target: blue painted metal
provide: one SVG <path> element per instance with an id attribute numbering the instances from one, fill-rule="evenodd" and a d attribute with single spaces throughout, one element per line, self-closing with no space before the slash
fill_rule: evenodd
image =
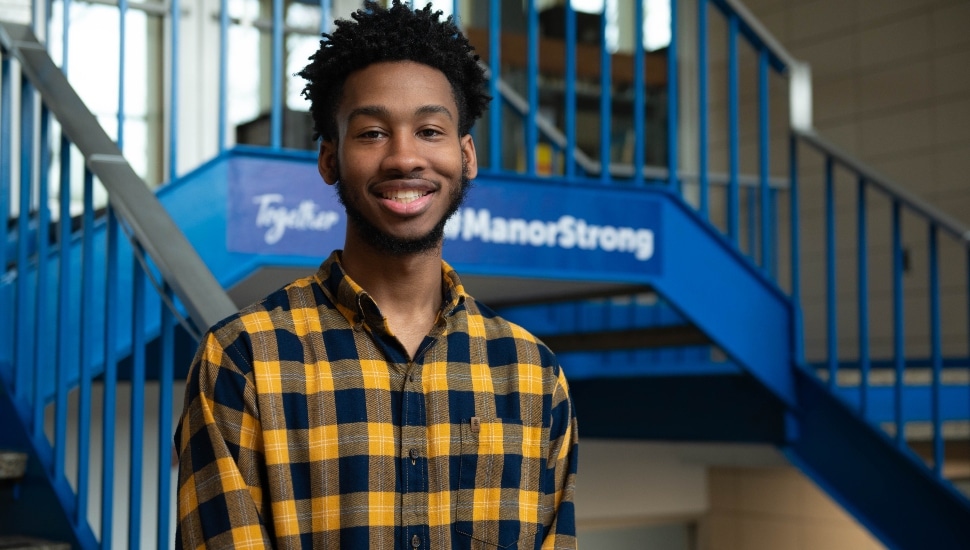
<path id="1" fill-rule="evenodd" d="M 497 173 L 503 170 L 502 159 L 502 134 L 503 130 L 502 121 L 502 102 L 499 100 L 500 96 L 498 83 L 501 72 L 501 2 L 489 2 L 489 20 L 488 24 L 489 44 L 489 95 L 496 99 L 489 110 L 489 169 Z"/>
<path id="2" fill-rule="evenodd" d="M 941 385 L 937 390 L 932 384 L 912 384 L 907 384 L 903 395 L 905 406 L 905 422 L 934 423 L 934 417 L 938 417 L 941 422 L 962 421 L 970 416 L 970 395 L 967 394 L 965 385 L 957 383 Z M 875 385 L 868 392 L 869 406 L 868 421 L 878 423 L 890 423 L 895 421 L 895 391 L 891 386 Z M 856 408 L 861 406 L 860 392 L 853 386 L 840 386 L 835 393 L 851 407 Z"/>
<path id="3" fill-rule="evenodd" d="M 728 19 L 728 137 L 729 175 L 727 209 L 727 217 L 728 237 L 731 242 L 738 244 L 740 232 L 740 200 L 739 177 L 740 166 L 739 139 L 740 134 L 739 125 L 739 103 L 740 99 L 739 86 L 738 31 L 738 17 L 732 14 Z"/>
<path id="4" fill-rule="evenodd" d="M 67 74 L 68 68 L 70 44 L 69 40 L 70 34 L 70 28 L 71 0 L 62 0 L 62 10 L 61 35 L 62 46 L 61 57 L 61 68 L 65 75 Z"/>
<path id="5" fill-rule="evenodd" d="M 129 506 L 128 545 L 130 549 L 140 546 L 141 529 L 143 456 L 145 388 L 145 350 L 146 344 L 144 320 L 145 322 L 146 277 L 141 265 L 135 262 L 133 266 L 132 283 L 132 318 L 131 322 L 132 340 L 131 395 L 129 416 L 130 420 L 130 431 Z M 142 257 L 145 253 L 139 244 L 133 247 L 136 256 Z"/>
<path id="6" fill-rule="evenodd" d="M 836 270 L 836 232 L 834 182 L 834 160 L 828 156 L 825 161 L 825 211 L 826 243 L 825 247 L 826 269 L 826 326 L 829 387 L 831 391 L 837 386 L 838 364 L 838 352 Z"/>
<path id="7" fill-rule="evenodd" d="M 759 139 L 760 211 L 760 254 L 761 266 L 766 272 L 770 272 L 774 261 L 771 252 L 770 237 L 773 233 L 770 218 L 771 203 L 769 182 L 770 174 L 770 136 L 769 113 L 770 106 L 769 87 L 769 55 L 767 49 L 761 48 L 758 54 L 759 63 L 758 69 L 759 125 Z"/>
<path id="8" fill-rule="evenodd" d="M 284 23 L 283 0 L 273 0 L 272 9 L 273 17 L 272 22 L 271 63 L 270 68 L 271 96 L 270 135 L 270 146 L 274 149 L 282 148 L 282 125 L 284 100 L 282 91 L 284 74 L 283 51 L 283 27 Z"/>
<path id="9" fill-rule="evenodd" d="M 39 124 L 39 140 L 36 146 L 41 160 L 37 169 L 37 210 L 36 251 L 38 259 L 48 257 L 49 243 L 50 214 L 49 203 L 49 166 L 50 152 L 49 147 L 50 119 L 47 107 L 41 104 Z M 49 365 L 49 345 L 44 337 L 49 329 L 48 320 L 50 312 L 48 308 L 49 296 L 46 292 L 40 291 L 35 293 L 35 305 L 33 335 L 32 342 L 34 346 L 33 356 L 36 365 Z M 34 368 L 34 429 L 33 436 L 38 439 L 44 437 L 43 429 L 44 415 L 43 409 L 44 377 L 44 369 Z M 36 282 L 38 290 L 48 288 L 50 267 L 47 262 L 38 262 L 36 269 Z M 54 449 L 55 460 L 64 456 L 63 445 L 59 445 Z M 52 473 L 55 480 L 61 472 L 58 466 L 54 463 Z M 57 438 L 55 433 L 55 442 L 60 443 Z"/>
<path id="10" fill-rule="evenodd" d="M 15 399 L 22 400 L 28 395 L 30 388 L 31 365 L 34 364 L 33 345 L 33 337 L 29 320 L 33 316 L 34 304 L 29 293 L 28 266 L 28 256 L 29 246 L 27 237 L 30 233 L 30 221 L 33 168 L 32 158 L 34 143 L 34 92 L 29 83 L 23 82 L 21 86 L 21 124 L 19 212 L 17 222 L 16 299 L 15 318 L 15 371 L 13 392 Z M 37 426 L 37 420 L 33 420 L 31 434 L 36 434 L 40 432 Z"/>
<path id="11" fill-rule="evenodd" d="M 8 271 L 8 259 L 7 254 L 10 237 L 9 227 L 11 194 L 13 188 L 12 173 L 12 139 L 2 139 L 0 143 L 0 278 L 5 277 Z M 5 54 L 0 61 L 0 136 L 12 136 L 12 125 L 11 121 L 13 117 L 11 71 L 11 62 Z M 0 335 L 12 334 L 15 330 L 11 325 L 13 320 L 6 315 L 0 315 Z M 13 345 L 3 345 L 4 351 L 0 351 L 0 362 L 12 362 L 10 355 Z M 6 299 L 8 293 L 0 292 L 0 311 L 9 311 L 13 309 Z M 0 381 L 5 371 L 0 368 Z"/>
<path id="12" fill-rule="evenodd" d="M 869 302 L 868 279 L 868 243 L 867 220 L 866 185 L 865 178 L 859 178 L 857 190 L 857 281 L 858 334 L 860 365 L 860 413 L 863 418 L 868 418 L 868 396 L 870 389 L 869 378 L 871 363 L 869 340 Z"/>
<path id="13" fill-rule="evenodd" d="M 528 111 L 525 121 L 525 173 L 531 175 L 535 175 L 537 168 L 536 154 L 538 145 L 537 117 L 539 104 L 538 84 L 539 50 L 539 37 L 537 32 L 529 32 L 527 36 L 527 90 L 528 104 L 532 107 Z M 526 9 L 527 24 L 529 29 L 537 29 L 539 23 L 538 12 L 535 0 L 527 0 Z"/>
<path id="14" fill-rule="evenodd" d="M 805 365 L 803 320 L 801 310 L 801 287 L 800 234 L 799 179 L 798 144 L 796 136 L 792 134 L 789 139 L 789 222 L 791 265 L 790 273 L 791 283 L 791 289 L 790 294 L 793 298 L 792 365 Z"/>
<path id="15" fill-rule="evenodd" d="M 565 71 L 565 88 L 564 92 L 565 114 L 564 119 L 566 139 L 565 157 L 565 175 L 568 180 L 576 176 L 576 162 L 575 158 L 576 146 L 576 73 L 576 15 L 570 1 L 565 4 L 565 34 L 566 40 Z"/>
<path id="16" fill-rule="evenodd" d="M 903 254 L 901 242 L 901 205 L 896 199 L 892 203 L 892 216 L 891 227 L 893 262 L 892 276 L 893 326 L 895 369 L 896 423 L 896 446 L 901 449 L 906 449 L 905 428 L 903 402 L 903 391 L 905 371 L 905 360 L 904 349 L 905 329 L 903 295 Z"/>
<path id="17" fill-rule="evenodd" d="M 678 147 L 679 133 L 679 90 L 677 62 L 678 57 L 677 42 L 679 37 L 678 26 L 678 15 L 677 2 L 673 1 L 670 4 L 670 23 L 671 37 L 667 52 L 667 102 L 667 141 L 668 157 L 667 161 L 668 177 L 668 184 L 675 194 L 680 192 L 679 169 L 679 151 Z"/>
<path id="18" fill-rule="evenodd" d="M 218 83 L 220 99 L 218 109 L 218 132 L 217 139 L 218 151 L 220 155 L 226 149 L 226 137 L 228 94 L 228 59 L 229 25 L 228 0 L 220 0 L 219 33 L 219 76 Z"/>
<path id="19" fill-rule="evenodd" d="M 105 329 L 102 415 L 102 448 L 101 527 L 101 550 L 108 550 L 112 548 L 113 533 L 115 441 L 115 426 L 117 383 L 117 370 L 118 356 L 116 350 L 117 332 L 120 327 L 118 320 L 119 288 L 119 222 L 112 208 L 107 210 L 106 227 L 106 262 L 104 315 Z"/>
<path id="20" fill-rule="evenodd" d="M 843 402 L 825 388 L 813 375 L 800 370 L 795 370 L 798 406 L 799 437 L 782 449 L 787 457 L 890 548 L 965 549 L 965 542 L 970 539 L 970 522 L 966 521 L 967 513 L 966 499 L 953 488 L 939 483 L 914 454 L 895 451 L 893 443 L 883 432 L 873 429 Z M 886 480 L 892 480 L 894 494 L 906 495 L 905 501 L 920 502 L 920 506 L 902 506 L 901 499 L 887 498 L 885 492 L 873 488 L 886 486 Z M 852 449 L 851 453 L 836 452 L 840 449 Z"/>
<path id="21" fill-rule="evenodd" d="M 168 181 L 175 181 L 178 177 L 178 134 L 177 130 L 178 126 L 179 95 L 178 91 L 179 81 L 180 30 L 180 0 L 170 0 L 168 17 L 170 28 L 170 55 L 172 60 L 169 87 L 170 97 L 168 119 L 169 123 L 168 144 L 169 151 L 168 160 Z"/>
<path id="22" fill-rule="evenodd" d="M 119 64 L 118 83 L 117 124 L 116 142 L 119 149 L 124 150 L 125 106 L 125 75 L 127 40 L 127 16 L 128 4 L 127 0 L 119 0 L 118 6 L 119 14 Z M 173 58 L 173 74 L 177 69 L 178 62 L 177 58 Z"/>
<path id="23" fill-rule="evenodd" d="M 60 160 L 58 240 L 58 282 L 56 324 L 56 349 L 57 357 L 55 369 L 57 373 L 55 411 L 55 474 L 64 475 L 63 454 L 66 450 L 67 418 L 68 374 L 77 368 L 78 354 L 77 347 L 70 345 L 71 334 L 75 329 L 77 320 L 71 317 L 71 306 L 74 302 L 71 295 L 72 278 L 71 261 L 72 250 L 71 235 L 71 167 L 70 142 L 62 135 L 60 141 Z M 56 452 L 57 446 L 62 448 L 61 455 Z"/>
<path id="24" fill-rule="evenodd" d="M 633 183 L 641 186 L 644 182 L 643 172 L 645 161 L 645 147 L 646 143 L 645 120 L 645 104 L 646 100 L 645 79 L 644 13 L 643 0 L 637 0 L 635 4 L 634 17 L 634 89 L 634 153 L 633 158 L 634 168 Z"/>
<path id="25" fill-rule="evenodd" d="M 944 446 L 941 413 L 942 342 L 941 327 L 940 294 L 938 248 L 938 229 L 935 223 L 930 223 L 928 229 L 929 275 L 930 335 L 932 370 L 932 407 L 933 459 L 933 470 L 938 478 L 943 478 L 944 456 Z"/>
<path id="26" fill-rule="evenodd" d="M 698 214 L 706 221 L 709 217 L 709 140 L 708 103 L 709 99 L 708 82 L 709 68 L 708 27 L 708 0 L 700 0 L 698 8 L 698 94 L 699 98 L 698 117 L 698 127 L 699 201 Z"/>
<path id="27" fill-rule="evenodd" d="M 175 344 L 174 332 L 175 326 L 175 317 L 170 308 L 162 308 L 161 315 L 161 362 L 158 379 L 159 386 L 158 455 L 157 515 L 158 519 L 157 530 L 157 544 L 159 549 L 171 547 L 169 538 L 171 521 L 171 469 L 169 465 L 172 458 L 173 445 L 172 420 L 173 415 Z M 173 293 L 169 284 L 163 284 L 163 293 L 169 301 L 173 300 Z"/>
<path id="28" fill-rule="evenodd" d="M 610 167 L 611 159 L 612 103 L 612 59 L 607 40 L 607 32 L 609 25 L 608 2 L 604 1 L 600 21 L 600 68 L 599 113 L 600 117 L 599 140 L 600 182 L 609 183 L 611 179 Z"/>
<path id="29" fill-rule="evenodd" d="M 96 314 L 94 297 L 95 293 L 94 267 L 95 269 L 94 234 L 93 174 L 85 168 L 83 182 L 83 204 L 81 246 L 82 250 L 81 279 L 81 309 L 79 317 L 81 321 L 81 337 L 79 350 L 80 370 L 79 376 L 78 425 L 77 513 L 75 519 L 76 524 L 86 524 L 87 520 L 89 481 L 91 417 L 92 397 L 92 381 L 94 374 L 95 347 L 93 343 L 95 336 L 94 326 L 96 318 L 104 318 Z"/>

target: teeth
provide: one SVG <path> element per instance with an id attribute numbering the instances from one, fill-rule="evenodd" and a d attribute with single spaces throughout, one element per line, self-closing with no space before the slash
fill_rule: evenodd
<path id="1" fill-rule="evenodd" d="M 414 201 L 421 197 L 424 194 L 416 190 L 400 190 L 383 194 L 384 199 L 392 200 L 406 204 Z"/>

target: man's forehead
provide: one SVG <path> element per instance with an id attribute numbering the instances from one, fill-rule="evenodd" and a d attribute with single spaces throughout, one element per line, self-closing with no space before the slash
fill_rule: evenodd
<path id="1" fill-rule="evenodd" d="M 348 118 L 361 115 L 385 116 L 391 112 L 403 109 L 411 114 L 420 115 L 442 114 L 456 120 L 458 106 L 453 87 L 443 72 L 431 66 L 411 61 L 392 61 L 372 63 L 349 74 L 343 86 L 338 111 Z"/>

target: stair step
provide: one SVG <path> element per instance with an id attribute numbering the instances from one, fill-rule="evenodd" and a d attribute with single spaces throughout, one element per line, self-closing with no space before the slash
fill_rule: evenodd
<path id="1" fill-rule="evenodd" d="M 10 536 L 12 537 L 0 537 L 0 550 L 70 550 L 70 544 L 62 542 L 52 541 L 28 537 Z"/>
<path id="2" fill-rule="evenodd" d="M 22 478 L 25 474 L 28 457 L 26 453 L 6 451 L 0 451 L 0 480 L 13 480 Z M 1 545 L 0 548 L 7 548 Z"/>

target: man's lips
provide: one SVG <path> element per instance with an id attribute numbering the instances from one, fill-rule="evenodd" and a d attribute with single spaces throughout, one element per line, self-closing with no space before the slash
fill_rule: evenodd
<path id="1" fill-rule="evenodd" d="M 397 214 L 407 215 L 419 213 L 430 203 L 433 195 L 437 190 L 437 186 L 427 180 L 417 179 L 410 180 L 397 180 L 382 182 L 374 186 L 371 191 L 380 199 L 385 208 Z"/>

